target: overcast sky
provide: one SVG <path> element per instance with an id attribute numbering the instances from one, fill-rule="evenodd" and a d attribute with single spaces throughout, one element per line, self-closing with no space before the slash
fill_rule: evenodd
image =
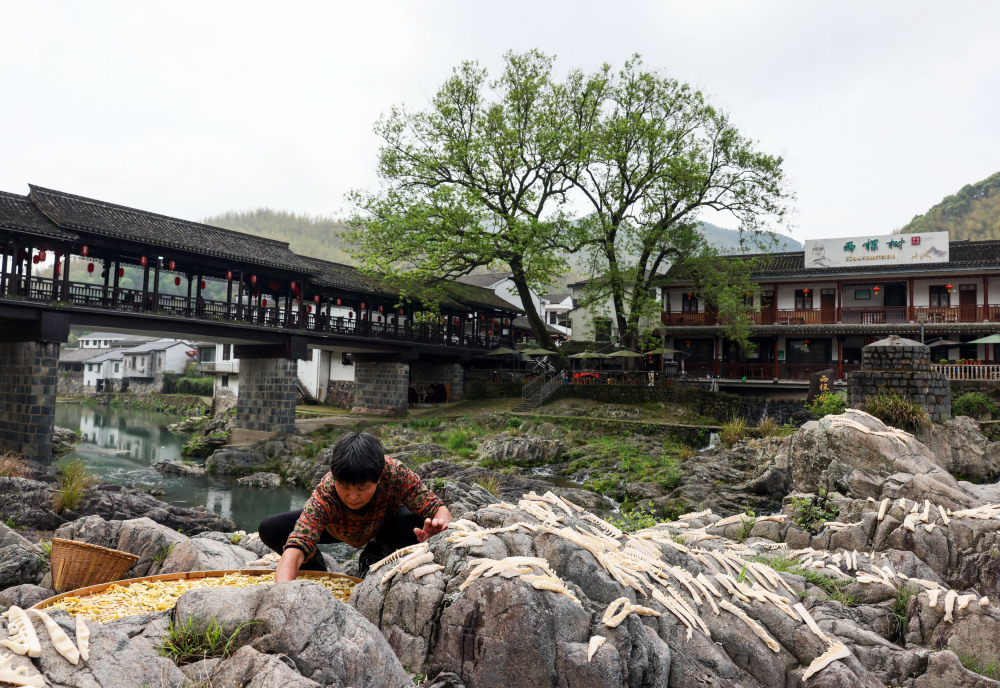
<path id="1" fill-rule="evenodd" d="M 792 236 L 800 239 L 890 232 L 959 188 L 1000 171 L 1000 2 L 889 2 L 715 1 L 667 2 L 354 2 L 54 2 L 0 0 L 0 189 L 25 194 L 30 183 L 194 220 L 226 210 L 263 207 L 325 215 L 343 213 L 349 188 L 373 187 L 377 147 L 371 123 L 396 102 L 421 107 L 459 61 L 473 58 L 496 70 L 505 51 L 535 48 L 557 55 L 559 68 L 593 70 L 606 61 L 617 67 L 632 53 L 642 53 L 647 65 L 700 88 L 767 152 L 783 155 L 796 200 Z"/>

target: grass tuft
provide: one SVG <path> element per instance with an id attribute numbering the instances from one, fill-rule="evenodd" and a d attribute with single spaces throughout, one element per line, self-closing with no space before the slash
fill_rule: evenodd
<path id="1" fill-rule="evenodd" d="M 75 510 L 79 505 L 83 496 L 93 485 L 95 481 L 89 470 L 81 459 L 68 460 L 64 459 L 57 464 L 57 488 L 53 495 L 53 507 L 58 514 L 68 510 Z"/>
<path id="2" fill-rule="evenodd" d="M 731 416 L 722 426 L 719 435 L 722 442 L 727 446 L 731 447 L 746 437 L 748 433 L 749 427 L 746 419 L 736 416 Z"/>
<path id="3" fill-rule="evenodd" d="M 761 438 L 765 438 L 774 436 L 778 436 L 782 434 L 782 428 L 773 417 L 768 416 L 760 419 L 757 425 L 757 432 Z"/>
<path id="4" fill-rule="evenodd" d="M 612 515 L 608 517 L 608 522 L 615 526 L 624 532 L 633 532 L 655 526 L 659 521 L 654 512 L 641 506 L 629 507 L 623 504 L 619 515 Z"/>
<path id="5" fill-rule="evenodd" d="M 987 657 L 965 652 L 955 652 L 964 667 L 970 671 L 995 680 L 1000 680 L 1000 659 Z"/>
<path id="6" fill-rule="evenodd" d="M 906 430 L 918 430 L 931 424 L 930 416 L 922 406 L 905 398 L 896 391 L 884 392 L 867 397 L 864 402 L 864 411 L 878 418 L 888 425 Z"/>
<path id="7" fill-rule="evenodd" d="M 909 622 L 908 611 L 909 602 L 911 598 L 919 593 L 919 589 L 913 586 L 904 586 L 896 591 L 895 599 L 892 604 L 888 609 L 892 629 L 889 640 L 898 644 L 902 645 L 904 640 L 907 627 Z"/>
<path id="8" fill-rule="evenodd" d="M 474 479 L 473 483 L 481 487 L 494 496 L 499 497 L 500 495 L 500 481 L 496 474 L 491 474 L 487 475 L 479 475 Z"/>
<path id="9" fill-rule="evenodd" d="M 244 629 L 259 622 L 246 622 L 237 626 L 232 633 L 227 634 L 223 626 L 212 618 L 204 629 L 195 627 L 194 618 L 188 618 L 187 622 L 179 624 L 171 622 L 166 635 L 157 646 L 157 650 L 163 655 L 179 665 L 187 664 L 209 658 L 223 658 L 231 656 L 238 648 L 234 642 Z"/>
<path id="10" fill-rule="evenodd" d="M 30 474 L 27 463 L 21 455 L 11 452 L 7 452 L 0 455 L 0 477 L 12 477 L 27 478 Z"/>

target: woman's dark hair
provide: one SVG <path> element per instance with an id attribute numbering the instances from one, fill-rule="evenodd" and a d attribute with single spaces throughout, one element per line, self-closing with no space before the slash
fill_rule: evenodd
<path id="1" fill-rule="evenodd" d="M 384 450 L 379 440 L 373 435 L 366 432 L 360 433 L 348 432 L 334 445 L 332 453 L 331 471 L 336 481 L 351 485 L 358 485 L 379 480 L 385 465 Z"/>

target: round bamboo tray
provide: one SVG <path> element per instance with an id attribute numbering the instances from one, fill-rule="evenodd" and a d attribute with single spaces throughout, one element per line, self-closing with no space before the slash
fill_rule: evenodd
<path id="1" fill-rule="evenodd" d="M 101 584 L 120 579 L 139 558 L 133 554 L 92 544 L 53 537 L 51 555 L 51 566 L 53 586 L 57 591 L 65 591 L 91 585 Z"/>
<path id="2" fill-rule="evenodd" d="M 221 577 L 231 574 L 254 575 L 267 575 L 275 573 L 273 569 L 254 568 L 252 569 L 238 569 L 203 571 L 181 572 L 113 581 L 80 588 L 62 593 L 46 599 L 34 605 L 31 609 L 44 609 L 68 597 L 82 597 L 103 592 L 113 585 L 124 587 L 140 582 L 167 581 L 187 579 L 196 579 L 212 577 Z M 362 579 L 343 574 L 315 571 L 299 571 L 296 579 L 325 578 L 344 578 L 359 584 Z"/>

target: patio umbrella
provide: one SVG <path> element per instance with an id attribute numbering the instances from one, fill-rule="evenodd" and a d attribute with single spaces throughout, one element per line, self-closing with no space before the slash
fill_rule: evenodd
<path id="1" fill-rule="evenodd" d="M 995 344 L 1000 343 L 1000 334 L 993 334 L 985 337 L 967 342 L 967 344 Z"/>
<path id="2" fill-rule="evenodd" d="M 606 355 L 596 352 L 586 351 L 571 355 L 570 354 L 569 358 L 580 359 L 585 359 L 604 358 Z"/>
<path id="3" fill-rule="evenodd" d="M 627 349 L 622 349 L 605 355 L 605 358 L 641 358 L 643 354 Z"/>
<path id="4" fill-rule="evenodd" d="M 557 355 L 557 352 L 544 349 L 540 348 L 529 348 L 518 351 L 518 353 L 525 355 L 531 356 L 550 355 Z"/>
<path id="5" fill-rule="evenodd" d="M 667 347 L 652 349 L 646 352 L 647 355 L 666 354 L 680 354 L 684 352 L 673 348 Z"/>
<path id="6" fill-rule="evenodd" d="M 485 354 L 487 356 L 493 356 L 510 355 L 516 353 L 514 350 L 504 346 L 501 346 Z"/>
<path id="7" fill-rule="evenodd" d="M 963 343 L 949 340 L 943 339 L 927 345 L 931 348 L 944 346 L 949 348 L 958 347 Z M 998 335 L 991 335 L 994 337 L 998 337 Z M 1000 342 L 1000 339 L 997 339 L 996 342 Z M 983 343 L 988 343 L 986 342 L 980 342 Z"/>

